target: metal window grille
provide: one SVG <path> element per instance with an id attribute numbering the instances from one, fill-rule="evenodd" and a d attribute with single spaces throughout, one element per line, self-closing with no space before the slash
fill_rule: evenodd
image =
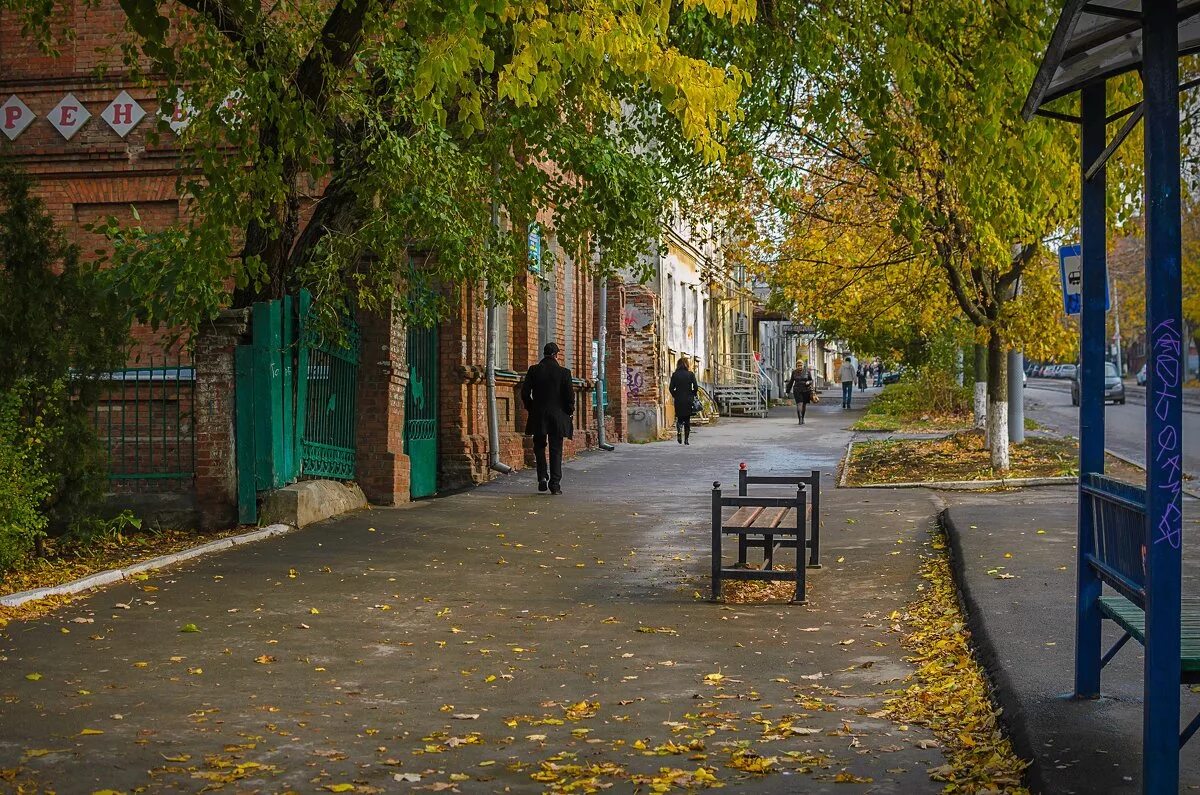
<path id="1" fill-rule="evenodd" d="M 160 356 L 148 355 L 138 365 L 107 373 L 100 377 L 98 398 L 91 409 L 94 426 L 105 452 L 109 480 L 114 490 L 120 492 L 159 491 L 185 491 L 191 489 L 195 471 L 194 450 L 194 368 L 179 355 L 164 354 Z"/>

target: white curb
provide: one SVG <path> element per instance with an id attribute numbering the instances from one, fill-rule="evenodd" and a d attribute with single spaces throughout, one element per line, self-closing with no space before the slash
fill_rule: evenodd
<path id="1" fill-rule="evenodd" d="M 980 490 L 994 488 L 1013 488 L 1078 484 L 1078 478 L 1074 476 L 1061 476 L 1057 477 L 1025 478 L 998 479 L 971 481 L 941 481 L 858 484 L 847 488 L 874 488 L 878 489 L 895 488 L 921 488 L 951 490 Z"/>
<path id="2" fill-rule="evenodd" d="M 848 442 L 846 448 L 846 452 L 841 464 L 841 470 L 837 487 L 846 489 L 850 467 L 852 449 L 855 441 L 854 434 Z"/>
<path id="3" fill-rule="evenodd" d="M 142 561 L 123 568 L 104 571 L 70 582 L 51 587 L 34 589 L 15 593 L 0 597 L 0 607 L 15 607 L 51 596 L 72 595 L 127 579 L 135 574 L 161 569 L 206 554 L 250 543 L 289 532 L 296 528 L 283 524 L 274 524 L 253 531 L 205 543 L 192 548 Z"/>

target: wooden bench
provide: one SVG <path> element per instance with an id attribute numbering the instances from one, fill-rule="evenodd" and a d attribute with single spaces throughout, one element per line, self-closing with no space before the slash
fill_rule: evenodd
<path id="1" fill-rule="evenodd" d="M 807 502 L 808 537 L 806 543 L 809 553 L 808 568 L 820 568 L 820 470 L 812 470 L 806 475 L 750 475 L 746 462 L 739 464 L 738 496 L 748 496 L 748 485 L 760 484 L 793 485 L 804 488 L 808 495 Z M 746 553 L 749 548 L 763 548 L 765 568 L 771 568 L 774 549 L 781 547 L 795 547 L 796 538 L 776 541 L 766 533 L 753 538 L 750 534 L 739 534 L 739 565 L 746 566 Z M 783 526 L 792 526 L 785 516 L 782 522 Z"/>
<path id="2" fill-rule="evenodd" d="M 739 495 L 723 496 L 719 482 L 714 482 L 712 496 L 712 602 L 720 599 L 722 581 L 726 579 L 745 579 L 795 582 L 794 603 L 806 602 L 806 549 L 811 550 L 810 563 L 816 567 L 819 553 L 818 496 L 811 510 L 807 488 L 820 481 L 818 470 L 806 476 L 750 476 L 743 462 L 739 471 Z M 795 497 L 771 497 L 747 494 L 747 486 L 753 483 L 796 484 Z M 795 571 L 774 571 L 774 551 L 779 547 L 797 549 Z M 722 559 L 722 538 L 727 535 L 737 535 L 739 558 L 737 567 L 724 567 Z M 763 548 L 764 564 L 762 569 L 746 569 L 746 551 L 750 548 Z M 808 538 L 810 524 L 813 529 L 813 539 Z M 734 509 L 727 517 L 727 509 Z"/>
<path id="3" fill-rule="evenodd" d="M 1097 606 L 1103 618 L 1112 621 L 1123 630 L 1123 636 L 1101 657 L 1100 668 L 1105 667 L 1131 638 L 1145 646 L 1146 640 L 1146 577 L 1143 559 L 1146 530 L 1145 489 L 1099 474 L 1088 474 L 1081 484 L 1081 496 L 1091 514 L 1093 533 L 1092 552 L 1085 556 L 1085 561 L 1101 581 L 1117 593 L 1098 597 Z M 1181 667 L 1180 674 L 1181 684 L 1200 683 L 1200 599 L 1189 598 L 1181 600 Z M 1200 728 L 1200 713 L 1180 733 L 1181 748 Z"/>

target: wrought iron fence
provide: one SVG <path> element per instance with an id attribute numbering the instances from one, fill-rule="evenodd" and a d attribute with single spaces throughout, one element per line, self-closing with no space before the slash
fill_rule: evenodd
<path id="1" fill-rule="evenodd" d="M 193 366 L 179 355 L 144 356 L 144 363 L 108 373 L 100 379 L 98 399 L 92 409 L 94 426 L 106 452 L 109 478 L 115 491 L 185 491 L 191 488 L 195 470 L 194 417 L 193 411 L 195 376 Z"/>
<path id="2" fill-rule="evenodd" d="M 316 335 L 311 329 L 305 328 L 302 345 L 306 352 L 307 364 L 304 381 L 305 418 L 301 439 L 301 471 L 304 476 L 349 480 L 355 477 L 355 441 L 357 382 L 360 347 L 360 333 L 356 324 L 347 318 L 344 345 L 332 344 Z"/>

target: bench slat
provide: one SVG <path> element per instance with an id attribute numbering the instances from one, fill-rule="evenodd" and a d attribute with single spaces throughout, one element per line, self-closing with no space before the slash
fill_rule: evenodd
<path id="1" fill-rule="evenodd" d="M 1184 673 L 1200 674 L 1200 599 L 1183 599 L 1181 606 L 1182 611 L 1181 632 L 1181 668 Z M 1105 596 L 1100 598 L 1100 610 L 1141 644 L 1145 644 L 1145 615 L 1143 610 L 1122 596 Z"/>
<path id="2" fill-rule="evenodd" d="M 788 509 L 776 507 L 764 509 L 753 522 L 750 526 L 754 528 L 769 529 L 773 529 L 779 526 L 781 521 Z M 794 509 L 792 511 L 794 517 Z"/>
<path id="3" fill-rule="evenodd" d="M 748 506 L 737 509 L 724 523 L 724 527 L 749 527 L 765 509 L 760 506 Z"/>

